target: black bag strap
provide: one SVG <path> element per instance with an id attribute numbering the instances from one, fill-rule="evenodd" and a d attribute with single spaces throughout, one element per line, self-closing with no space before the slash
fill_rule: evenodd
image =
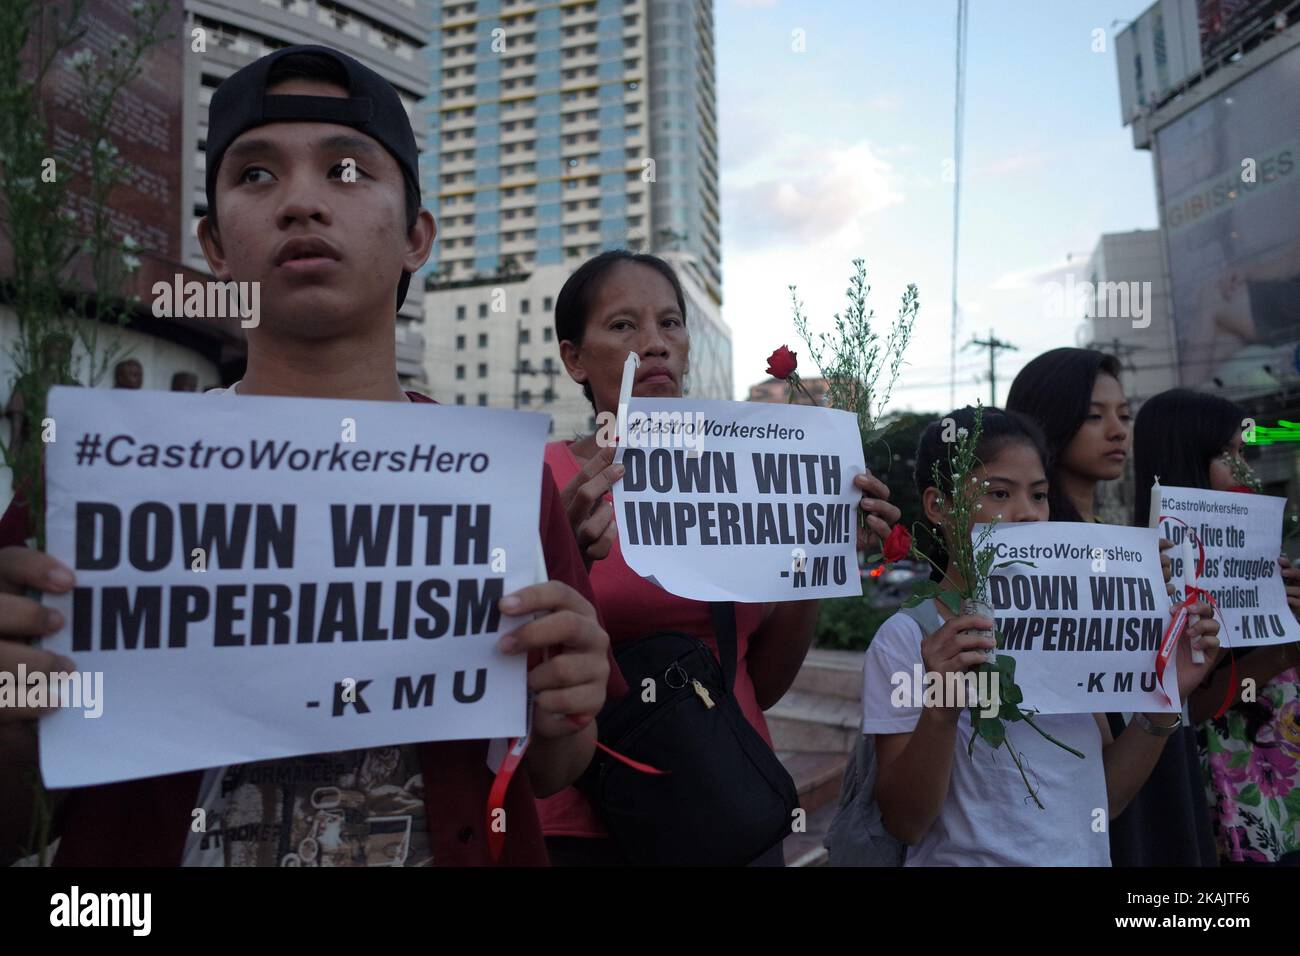
<path id="1" fill-rule="evenodd" d="M 735 607 L 734 602 L 710 602 L 709 607 L 723 675 L 723 687 L 729 694 L 734 693 L 738 655 Z"/>

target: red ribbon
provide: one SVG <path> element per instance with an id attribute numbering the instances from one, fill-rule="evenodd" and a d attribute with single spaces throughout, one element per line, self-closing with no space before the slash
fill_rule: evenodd
<path id="1" fill-rule="evenodd" d="M 509 785 L 524 756 L 532 735 L 527 732 L 524 737 L 510 739 L 508 747 L 508 751 L 493 781 L 489 794 L 487 812 L 487 834 L 489 850 L 494 863 L 498 862 L 504 847 L 505 835 L 505 817 L 504 802 Z M 531 696 L 530 694 L 528 708 L 531 714 Z"/>
<path id="2" fill-rule="evenodd" d="M 1178 640 L 1186 630 L 1190 608 L 1202 599 L 1218 612 L 1217 602 L 1211 592 L 1189 583 L 1186 587 L 1185 599 L 1176 606 L 1177 611 L 1165 630 L 1156 660 L 1156 673 L 1158 686 L 1167 701 L 1172 702 L 1163 685 L 1163 674 L 1176 649 Z M 1170 520 L 1183 525 L 1191 536 L 1198 552 L 1193 573 L 1194 579 L 1199 581 L 1203 572 L 1206 558 L 1203 544 L 1190 526 L 1183 520 L 1174 516 L 1160 515 L 1158 521 Z M 1235 655 L 1230 646 L 1225 645 L 1229 654 L 1230 674 L 1225 698 L 1214 715 L 1214 719 L 1221 717 L 1231 705 L 1235 697 L 1236 683 Z M 1227 641 L 1226 621 L 1220 618 L 1221 633 Z M 1184 568 L 1184 578 L 1188 576 Z"/>
<path id="3" fill-rule="evenodd" d="M 634 770 L 649 775 L 668 775 L 671 771 L 660 770 L 648 764 L 640 762 L 621 754 L 597 740 L 596 747 L 614 759 Z"/>

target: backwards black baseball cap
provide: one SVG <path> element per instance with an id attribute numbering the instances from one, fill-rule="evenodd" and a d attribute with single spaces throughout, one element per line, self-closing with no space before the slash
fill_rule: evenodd
<path id="1" fill-rule="evenodd" d="M 337 50 L 318 45 L 294 45 L 275 51 L 236 71 L 215 89 L 209 107 L 209 128 L 206 144 L 206 196 L 209 210 L 215 210 L 216 176 L 225 152 L 235 139 L 250 129 L 276 122 L 322 122 L 350 126 L 376 140 L 394 157 L 407 183 L 420 195 L 418 156 L 415 137 L 406 111 L 394 87 L 376 72 Z M 321 54 L 337 62 L 347 77 L 348 97 L 266 94 L 267 79 L 278 59 L 295 54 Z M 412 274 L 404 271 L 397 290 L 397 308 L 404 301 Z"/>

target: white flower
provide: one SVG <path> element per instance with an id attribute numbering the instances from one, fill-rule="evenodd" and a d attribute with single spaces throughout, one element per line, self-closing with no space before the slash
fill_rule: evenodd
<path id="1" fill-rule="evenodd" d="M 127 234 L 123 236 L 122 243 L 125 248 L 131 252 L 140 248 L 139 244 L 132 235 Z"/>
<path id="2" fill-rule="evenodd" d="M 117 155 L 118 151 L 117 147 L 102 137 L 96 145 L 96 150 L 110 157 Z"/>
<path id="3" fill-rule="evenodd" d="M 83 48 L 66 59 L 65 62 L 70 69 L 79 70 L 84 66 L 88 66 L 94 62 L 95 56 L 93 52 L 87 48 Z"/>
<path id="4" fill-rule="evenodd" d="M 140 15 L 147 9 L 147 5 L 140 0 L 133 0 L 129 8 L 132 15 Z"/>
<path id="5" fill-rule="evenodd" d="M 982 482 L 982 487 L 987 488 L 990 486 L 990 481 L 986 480 Z"/>
<path id="6" fill-rule="evenodd" d="M 137 257 L 128 253 L 124 253 L 122 257 L 123 262 L 128 271 L 134 271 L 140 267 L 142 261 Z"/>
<path id="7" fill-rule="evenodd" d="M 999 513 L 995 515 L 995 519 L 998 520 L 1002 520 L 1003 516 L 1001 513 Z"/>
<path id="8" fill-rule="evenodd" d="M 958 439 L 965 439 L 969 435 L 969 431 L 964 427 L 959 427 L 956 432 Z"/>

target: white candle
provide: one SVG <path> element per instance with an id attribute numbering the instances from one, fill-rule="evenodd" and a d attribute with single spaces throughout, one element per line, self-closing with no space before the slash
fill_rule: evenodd
<path id="1" fill-rule="evenodd" d="M 1154 528 L 1158 527 L 1159 523 L 1161 504 L 1161 487 L 1158 480 L 1158 476 L 1155 477 L 1150 493 L 1149 516 L 1149 527 Z"/>
<path id="2" fill-rule="evenodd" d="M 1189 593 L 1191 588 L 1197 583 L 1196 569 L 1197 553 L 1192 541 L 1189 529 L 1183 537 L 1181 550 L 1183 569 L 1184 597 Z M 1191 658 L 1193 663 L 1200 664 L 1205 660 L 1203 651 L 1193 645 L 1191 649 Z M 1189 612 L 1187 622 L 1189 627 L 1198 618 Z"/>
<path id="3" fill-rule="evenodd" d="M 616 425 L 617 445 L 613 464 L 622 464 L 623 454 L 627 444 L 627 423 L 628 409 L 635 378 L 635 373 L 640 363 L 639 355 L 634 351 L 630 351 L 625 360 L 621 382 Z"/>

